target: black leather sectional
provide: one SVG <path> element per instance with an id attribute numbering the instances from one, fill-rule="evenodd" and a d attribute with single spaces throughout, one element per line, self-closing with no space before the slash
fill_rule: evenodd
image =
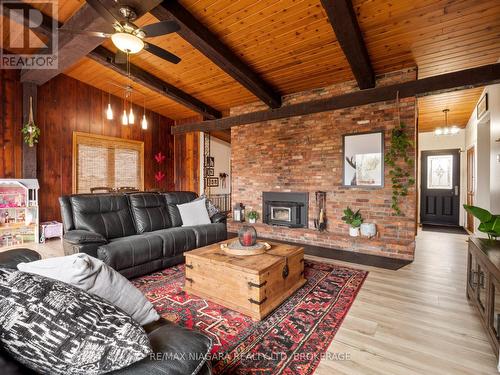
<path id="1" fill-rule="evenodd" d="M 154 353 L 154 357 L 148 357 L 125 368 L 111 373 L 115 375 L 150 375 L 183 374 L 212 375 L 211 364 L 206 355 L 212 346 L 211 340 L 201 333 L 181 327 L 169 322 L 163 318 L 143 327 L 148 335 Z M 40 255 L 32 250 L 24 249 L 16 249 L 0 253 L 0 267 L 16 268 L 18 263 L 35 261 L 40 259 Z M 0 345 L 0 375 L 36 375 L 36 373 L 11 357 Z"/>
<path id="2" fill-rule="evenodd" d="M 226 217 L 222 214 L 213 215 L 211 224 L 188 227 L 183 227 L 177 205 L 190 202 L 198 196 L 192 192 L 170 192 L 166 193 L 99 194 L 63 196 L 59 198 L 65 232 L 63 241 L 65 254 L 84 252 L 100 259 L 128 278 L 134 278 L 184 262 L 184 252 L 227 239 Z"/>

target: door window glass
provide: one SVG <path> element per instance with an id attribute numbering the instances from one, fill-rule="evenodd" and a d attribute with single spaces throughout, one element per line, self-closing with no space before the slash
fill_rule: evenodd
<path id="1" fill-rule="evenodd" d="M 433 156 L 428 156 L 427 161 L 427 168 L 428 172 L 427 179 L 427 189 L 452 189 L 453 177 L 452 179 L 453 171 L 453 155 L 435 155 Z"/>

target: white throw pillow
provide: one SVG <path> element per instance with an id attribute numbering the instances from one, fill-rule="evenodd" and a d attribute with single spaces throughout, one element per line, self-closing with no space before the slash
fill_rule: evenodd
<path id="1" fill-rule="evenodd" d="M 200 199 L 185 204 L 177 205 L 183 223 L 182 227 L 191 226 L 202 225 L 211 223 L 206 206 L 206 199 Z"/>
<path id="2" fill-rule="evenodd" d="M 141 325 L 147 324 L 157 320 L 160 318 L 153 306 L 139 290 L 135 287 L 123 276 L 100 260 L 83 253 L 79 253 L 70 256 L 51 258 L 41 260 L 28 263 L 20 263 L 17 267 L 20 271 L 43 276 L 67 283 L 106 300 L 121 309 Z"/>

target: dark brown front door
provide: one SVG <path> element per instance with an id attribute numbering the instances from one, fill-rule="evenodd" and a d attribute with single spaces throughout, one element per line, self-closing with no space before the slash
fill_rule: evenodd
<path id="1" fill-rule="evenodd" d="M 446 225 L 455 226 L 459 226 L 460 182 L 460 150 L 456 149 L 454 150 L 423 151 L 421 161 L 421 207 L 420 218 L 422 224 Z"/>
<path id="2" fill-rule="evenodd" d="M 475 170 L 475 149 L 476 148 L 472 147 L 467 150 L 467 195 L 466 199 L 467 205 L 474 205 L 474 192 Z M 473 232 L 474 230 L 474 218 L 471 214 L 467 212 L 467 217 L 466 222 L 468 231 Z"/>

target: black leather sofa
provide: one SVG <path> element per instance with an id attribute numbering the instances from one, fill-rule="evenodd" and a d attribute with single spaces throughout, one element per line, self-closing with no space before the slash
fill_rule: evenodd
<path id="1" fill-rule="evenodd" d="M 207 356 L 212 346 L 211 340 L 203 334 L 173 324 L 162 318 L 158 321 L 151 323 L 143 327 L 148 335 L 153 351 L 153 355 L 120 370 L 111 373 L 115 375 L 154 375 L 175 374 L 212 375 L 210 360 Z M 34 261 L 40 259 L 39 254 L 30 250 L 23 249 L 7 251 L 0 253 L 0 267 L 16 268 L 18 263 Z M 2 349 L 0 343 L 0 375 L 35 375 L 36 373 L 15 360 L 8 353 Z"/>
<path id="2" fill-rule="evenodd" d="M 170 192 L 164 193 L 100 194 L 92 194 L 65 196 L 59 198 L 65 233 L 63 239 L 65 254 L 83 252 L 100 259 L 128 278 L 134 278 L 184 262 L 184 252 L 227 239 L 226 217 L 222 214 L 213 215 L 211 224 L 188 227 L 183 227 L 177 204 L 183 204 L 196 199 L 197 195 L 192 192 Z"/>

